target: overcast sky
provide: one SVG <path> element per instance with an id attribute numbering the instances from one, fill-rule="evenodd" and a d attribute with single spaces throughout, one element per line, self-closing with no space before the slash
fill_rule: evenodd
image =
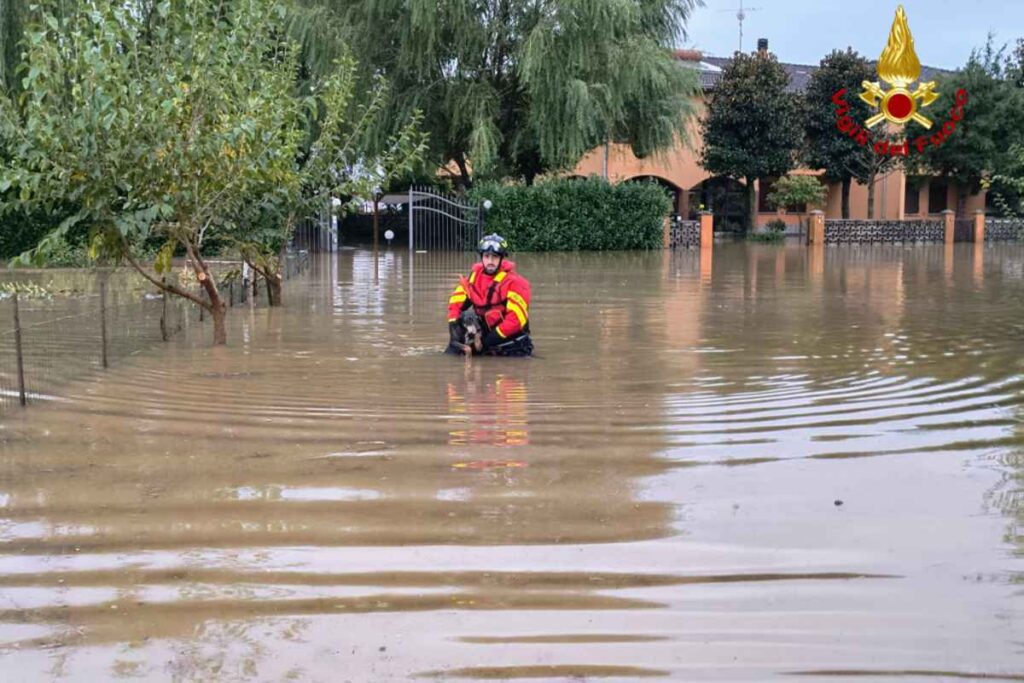
<path id="1" fill-rule="evenodd" d="M 768 38 L 770 50 L 783 62 L 815 65 L 834 48 L 852 47 L 867 58 L 877 60 L 884 47 L 899 1 L 890 0 L 743 0 L 744 8 L 760 8 L 747 11 L 743 26 L 743 51 L 755 50 L 758 37 Z M 1015 43 L 1017 38 L 1024 37 L 1024 0 L 902 0 L 921 64 L 950 69 L 963 66 L 973 48 L 984 45 L 988 31 L 994 32 L 996 44 Z M 705 0 L 705 7 L 696 9 L 687 29 L 686 47 L 693 47 L 715 56 L 729 56 L 738 48 L 739 34 L 736 13 L 740 0 Z"/>

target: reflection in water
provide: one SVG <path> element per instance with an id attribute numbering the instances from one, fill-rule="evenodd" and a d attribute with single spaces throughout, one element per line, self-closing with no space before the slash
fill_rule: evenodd
<path id="1" fill-rule="evenodd" d="M 394 680 L 416 675 L 476 678 L 662 677 L 753 681 L 796 673 L 824 679 L 840 675 L 1020 675 L 1021 610 L 1013 599 L 1021 573 L 1022 367 L 1024 250 L 1015 246 L 821 248 L 728 245 L 715 249 L 664 253 L 522 255 L 516 259 L 535 284 L 536 359 L 445 357 L 444 305 L 451 282 L 472 260 L 464 254 L 420 254 L 350 251 L 317 260 L 307 275 L 288 284 L 285 309 L 232 311 L 229 348 L 211 350 L 204 339 L 183 339 L 67 389 L 67 401 L 6 417 L 0 425 L 0 652 L 4 668 L 32 678 L 335 679 L 341 666 L 354 680 Z"/>
<path id="2" fill-rule="evenodd" d="M 470 444 L 500 446 L 520 446 L 529 444 L 529 433 L 527 413 L 528 397 L 525 381 L 517 377 L 500 374 L 493 379 L 481 381 L 482 363 L 477 362 L 474 368 L 475 374 L 472 381 L 468 380 L 459 385 L 449 382 L 447 386 L 448 411 L 462 428 L 450 430 L 448 443 L 452 445 L 463 445 Z"/>

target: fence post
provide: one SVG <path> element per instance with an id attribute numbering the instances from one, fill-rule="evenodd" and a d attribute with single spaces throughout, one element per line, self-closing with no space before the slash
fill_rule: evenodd
<path id="1" fill-rule="evenodd" d="M 823 245 L 825 240 L 825 226 L 824 213 L 820 210 L 812 210 L 810 214 L 808 236 L 808 244 Z"/>
<path id="2" fill-rule="evenodd" d="M 108 353 L 106 309 L 107 291 L 106 273 L 101 275 L 100 287 L 101 321 L 101 349 L 102 368 L 108 369 Z"/>
<path id="3" fill-rule="evenodd" d="M 955 235 L 955 212 L 949 209 L 946 209 L 941 212 L 944 226 L 944 240 L 945 244 L 953 244 Z"/>
<path id="4" fill-rule="evenodd" d="M 713 213 L 710 211 L 700 211 L 700 226 L 699 245 L 701 249 L 709 249 L 713 247 Z"/>
<path id="5" fill-rule="evenodd" d="M 22 407 L 27 406 L 24 373 L 23 350 L 22 343 L 19 310 L 19 298 L 16 289 L 13 294 L 13 300 L 15 344 L 16 352 L 19 395 L 19 402 Z"/>
<path id="6" fill-rule="evenodd" d="M 408 222 L 409 244 L 409 251 L 413 252 L 413 227 L 414 223 L 413 214 L 413 186 L 410 184 L 408 202 L 408 208 L 409 218 Z"/>
<path id="7" fill-rule="evenodd" d="M 980 209 L 975 211 L 973 218 L 973 239 L 975 243 L 984 243 L 985 237 L 985 211 Z"/>

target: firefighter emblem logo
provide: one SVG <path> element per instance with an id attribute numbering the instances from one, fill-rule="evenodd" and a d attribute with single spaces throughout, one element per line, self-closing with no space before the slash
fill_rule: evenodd
<path id="1" fill-rule="evenodd" d="M 908 87 L 920 78 L 921 66 L 915 51 L 912 37 L 904 9 L 901 4 L 897 9 L 887 43 L 878 62 L 877 69 L 880 79 L 892 87 L 887 91 L 877 82 L 863 81 L 864 91 L 860 93 L 860 98 L 878 112 L 865 121 L 866 128 L 871 128 L 884 120 L 898 125 L 912 120 L 927 129 L 931 128 L 933 122 L 919 111 L 933 103 L 940 95 L 934 91 L 936 83 L 932 81 L 920 83 L 912 92 Z"/>

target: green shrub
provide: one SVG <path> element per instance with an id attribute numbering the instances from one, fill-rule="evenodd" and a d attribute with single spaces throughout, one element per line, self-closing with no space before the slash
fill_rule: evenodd
<path id="1" fill-rule="evenodd" d="M 767 223 L 763 231 L 752 233 L 746 238 L 751 241 L 764 242 L 776 242 L 784 240 L 786 226 L 785 222 L 780 219 L 776 219 Z"/>
<path id="2" fill-rule="evenodd" d="M 473 188 L 469 197 L 478 201 L 491 200 L 493 205 L 486 217 L 485 233 L 497 232 L 507 239 L 512 250 L 521 251 L 633 250 L 661 248 L 664 220 L 671 208 L 671 201 L 664 189 L 652 183 L 624 183 L 613 185 L 602 179 L 593 177 L 584 180 L 558 178 L 530 186 L 492 183 L 482 183 Z"/>

